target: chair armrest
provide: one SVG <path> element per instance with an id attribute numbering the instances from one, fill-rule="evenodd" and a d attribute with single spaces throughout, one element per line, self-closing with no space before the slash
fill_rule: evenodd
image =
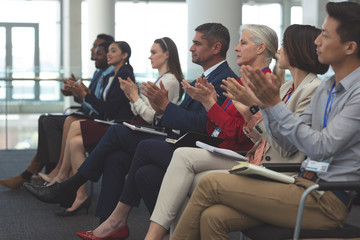
<path id="1" fill-rule="evenodd" d="M 262 164 L 267 168 L 278 172 L 300 172 L 300 169 L 301 163 L 266 163 Z"/>

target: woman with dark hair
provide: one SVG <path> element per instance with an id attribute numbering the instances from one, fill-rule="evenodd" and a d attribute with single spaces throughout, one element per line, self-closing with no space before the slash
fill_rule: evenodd
<path id="1" fill-rule="evenodd" d="M 283 45 L 279 52 L 279 67 L 283 69 L 288 69 L 292 75 L 292 79 L 281 86 L 280 91 L 280 98 L 286 104 L 287 108 L 296 114 L 302 113 L 310 102 L 317 88 L 320 84 L 321 80 L 317 78 L 316 74 L 323 74 L 328 70 L 329 66 L 319 62 L 316 52 L 316 46 L 314 42 L 316 38 L 321 32 L 321 30 L 309 25 L 291 25 L 285 30 L 283 38 Z M 249 212 L 256 212 L 256 217 L 264 209 L 254 205 L 255 207 L 244 214 L 231 206 L 241 201 L 237 197 L 236 193 L 226 200 L 222 199 L 218 202 L 211 204 L 200 211 L 194 207 L 195 204 L 192 196 L 176 228 L 172 239 L 228 239 L 228 232 L 240 231 L 262 223 L 257 217 L 252 218 L 253 215 L 248 215 Z M 272 163 L 289 162 L 294 163 L 304 161 L 305 155 L 299 151 L 288 151 L 280 147 L 266 130 L 261 112 L 251 113 L 249 109 L 250 105 L 247 104 L 251 98 L 246 92 L 245 88 L 235 82 L 234 80 L 228 79 L 225 83 L 228 96 L 232 98 L 235 105 L 245 118 L 247 122 L 244 129 L 256 144 L 252 150 L 250 150 L 247 156 L 250 162 L 254 164 L 260 165 L 264 162 Z M 252 181 L 243 185 L 238 182 L 238 176 L 227 173 L 217 173 L 229 180 L 225 185 L 233 185 L 233 192 L 246 188 L 255 188 Z M 211 179 L 216 173 L 212 174 L 210 173 L 201 179 L 199 185 L 201 185 L 203 179 Z M 195 220 L 191 222 L 192 227 L 189 224 L 189 215 Z M 193 195 L 198 195 L 197 187 Z M 262 184 L 262 182 L 256 182 L 256 184 Z M 268 191 L 273 191 L 270 187 Z M 260 202 L 264 199 L 259 198 Z M 202 206 L 202 204 L 196 206 Z"/>
<path id="2" fill-rule="evenodd" d="M 68 178 L 70 169 L 75 173 L 79 167 L 85 160 L 85 151 L 91 152 L 108 128 L 108 124 L 96 122 L 91 120 L 74 123 L 71 127 L 71 132 L 80 133 L 76 135 L 72 134 L 67 141 L 66 156 L 67 157 L 58 174 L 55 178 L 51 180 L 50 185 L 56 182 L 61 182 Z M 154 69 L 158 69 L 159 73 L 159 78 L 155 81 L 159 87 L 161 83 L 168 91 L 168 96 L 170 101 L 176 103 L 181 97 L 182 92 L 180 86 L 180 82 L 183 77 L 178 56 L 176 45 L 170 38 L 156 39 L 151 48 L 151 54 L 149 58 Z M 140 118 L 146 124 L 151 124 L 154 117 L 155 112 L 149 103 L 148 99 L 144 96 L 140 97 L 137 86 L 130 77 L 126 78 L 117 74 L 121 88 L 130 102 L 132 112 L 138 117 L 137 122 Z M 77 210 L 89 207 L 89 200 L 85 185 L 78 190 L 76 198 L 72 207 L 64 211 L 56 214 L 62 216 L 70 216 L 75 214 Z M 132 54 L 129 46 L 123 42 L 116 42 L 109 46 L 109 52 L 108 56 L 109 64 L 117 62 L 121 55 L 119 49 L 122 53 L 126 52 Z M 106 205 L 109 212 L 104 214 L 101 206 L 97 210 L 97 214 L 102 219 L 101 221 L 105 220 L 115 206 L 107 201 L 100 205 Z M 101 204 L 104 199 L 108 199 L 103 195 L 107 195 L 102 188 L 99 201 Z M 123 66 L 132 69 L 129 63 L 129 58 L 126 58 Z M 95 127 L 96 131 L 89 131 Z"/>
<path id="3" fill-rule="evenodd" d="M 134 115 L 131 110 L 129 102 L 121 88 L 119 82 L 115 80 L 119 77 L 126 78 L 135 83 L 135 79 L 132 66 L 130 65 L 131 49 L 128 43 L 123 41 L 113 42 L 106 48 L 108 65 L 112 65 L 114 70 L 110 73 L 99 80 L 101 82 L 96 90 L 101 93 L 101 99 L 96 99 L 86 92 L 79 89 L 76 95 L 90 104 L 97 110 L 97 115 L 102 116 L 102 119 L 110 121 L 116 119 L 130 120 Z M 110 125 L 92 120 L 80 120 L 72 123 L 65 144 L 63 160 L 59 171 L 54 178 L 50 179 L 48 185 L 52 185 L 56 182 L 62 182 L 74 173 L 85 159 L 85 152 L 90 153 L 107 130 Z M 59 216 L 71 216 L 81 209 L 85 208 L 88 209 L 91 202 L 86 192 L 86 183 L 78 191 L 76 199 L 70 208 L 63 211 L 55 214 Z"/>
<path id="4" fill-rule="evenodd" d="M 176 103 L 182 98 L 183 91 L 180 85 L 183 78 L 183 75 L 180 64 L 177 48 L 174 42 L 169 37 L 163 37 L 165 38 L 156 39 L 153 44 L 150 51 L 151 54 L 149 58 L 151 62 L 152 68 L 157 69 L 159 74 L 159 76 L 155 82 L 157 86 L 163 85 L 168 91 L 168 96 L 170 101 Z M 130 102 L 131 108 L 136 117 L 133 121 L 134 123 L 147 124 L 151 124 L 154 118 L 155 111 L 151 106 L 146 96 L 140 96 L 138 86 L 129 79 L 125 79 L 119 78 L 121 88 Z"/>

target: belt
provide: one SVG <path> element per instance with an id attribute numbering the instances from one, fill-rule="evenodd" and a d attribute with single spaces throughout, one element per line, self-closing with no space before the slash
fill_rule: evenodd
<path id="1" fill-rule="evenodd" d="M 351 199 L 350 195 L 346 192 L 341 190 L 331 190 L 331 191 L 345 206 L 349 208 L 351 204 Z M 299 176 L 303 178 L 312 181 L 316 183 L 327 182 L 319 178 L 315 172 L 307 171 L 303 170 Z"/>

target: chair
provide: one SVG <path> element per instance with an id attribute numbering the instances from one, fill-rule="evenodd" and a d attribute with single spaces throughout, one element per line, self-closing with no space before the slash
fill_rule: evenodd
<path id="1" fill-rule="evenodd" d="M 300 200 L 295 229 L 283 228 L 267 224 L 251 228 L 243 232 L 245 236 L 253 240 L 279 240 L 290 239 L 299 240 L 299 236 L 302 239 L 311 238 L 343 238 L 360 239 L 360 227 L 357 227 L 346 224 L 342 229 L 320 230 L 301 230 L 300 232 L 303 210 L 306 199 L 311 192 L 315 190 L 353 190 L 360 191 L 360 181 L 355 182 L 322 182 L 314 185 L 305 190 Z M 281 172 L 294 172 L 299 171 L 299 164 L 269 164 L 265 167 Z M 359 194 L 355 198 L 354 203 L 359 204 L 360 200 Z"/>

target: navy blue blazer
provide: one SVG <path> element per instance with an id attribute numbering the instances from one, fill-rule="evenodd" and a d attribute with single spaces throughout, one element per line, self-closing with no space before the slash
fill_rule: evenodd
<path id="1" fill-rule="evenodd" d="M 115 75 L 110 87 L 107 93 L 106 100 L 103 99 L 103 94 L 101 94 L 101 98 L 97 99 L 93 94 L 87 94 L 85 98 L 86 102 L 92 105 L 92 107 L 98 111 L 101 119 L 112 120 L 131 120 L 134 116 L 131 110 L 129 101 L 120 87 L 120 82 L 119 84 L 118 77 L 120 77 L 126 80 L 129 76 L 131 80 L 135 82 L 135 78 L 133 73 L 128 67 L 124 65 L 118 71 Z M 112 74 L 109 74 L 105 76 L 103 83 L 104 90 Z"/>
<path id="2" fill-rule="evenodd" d="M 97 82 L 99 81 L 100 77 L 100 76 L 103 72 L 101 69 L 97 69 L 94 73 L 89 85 L 89 89 L 91 90 L 91 93 L 94 93 L 97 86 Z M 85 105 L 82 105 L 80 99 L 79 99 L 76 97 L 74 97 L 74 100 L 79 103 L 81 104 L 81 106 L 77 111 L 83 112 L 89 114 L 89 111 L 91 111 L 83 106 Z"/>
<path id="3" fill-rule="evenodd" d="M 183 134 L 189 131 L 194 131 L 202 133 L 206 133 L 207 113 L 201 102 L 194 100 L 188 95 L 186 94 L 184 99 L 180 105 L 177 105 L 173 103 L 169 103 L 166 108 L 163 116 L 158 125 L 169 128 L 174 129 L 179 129 L 182 135 Z M 236 75 L 231 69 L 226 61 L 218 66 L 210 75 L 207 80 L 213 84 L 218 95 L 217 103 L 221 106 L 225 99 L 225 97 L 222 93 L 225 91 L 219 86 L 222 84 L 222 80 L 228 77 L 232 77 L 238 79 Z M 196 80 L 191 83 L 192 86 L 195 86 Z"/>

